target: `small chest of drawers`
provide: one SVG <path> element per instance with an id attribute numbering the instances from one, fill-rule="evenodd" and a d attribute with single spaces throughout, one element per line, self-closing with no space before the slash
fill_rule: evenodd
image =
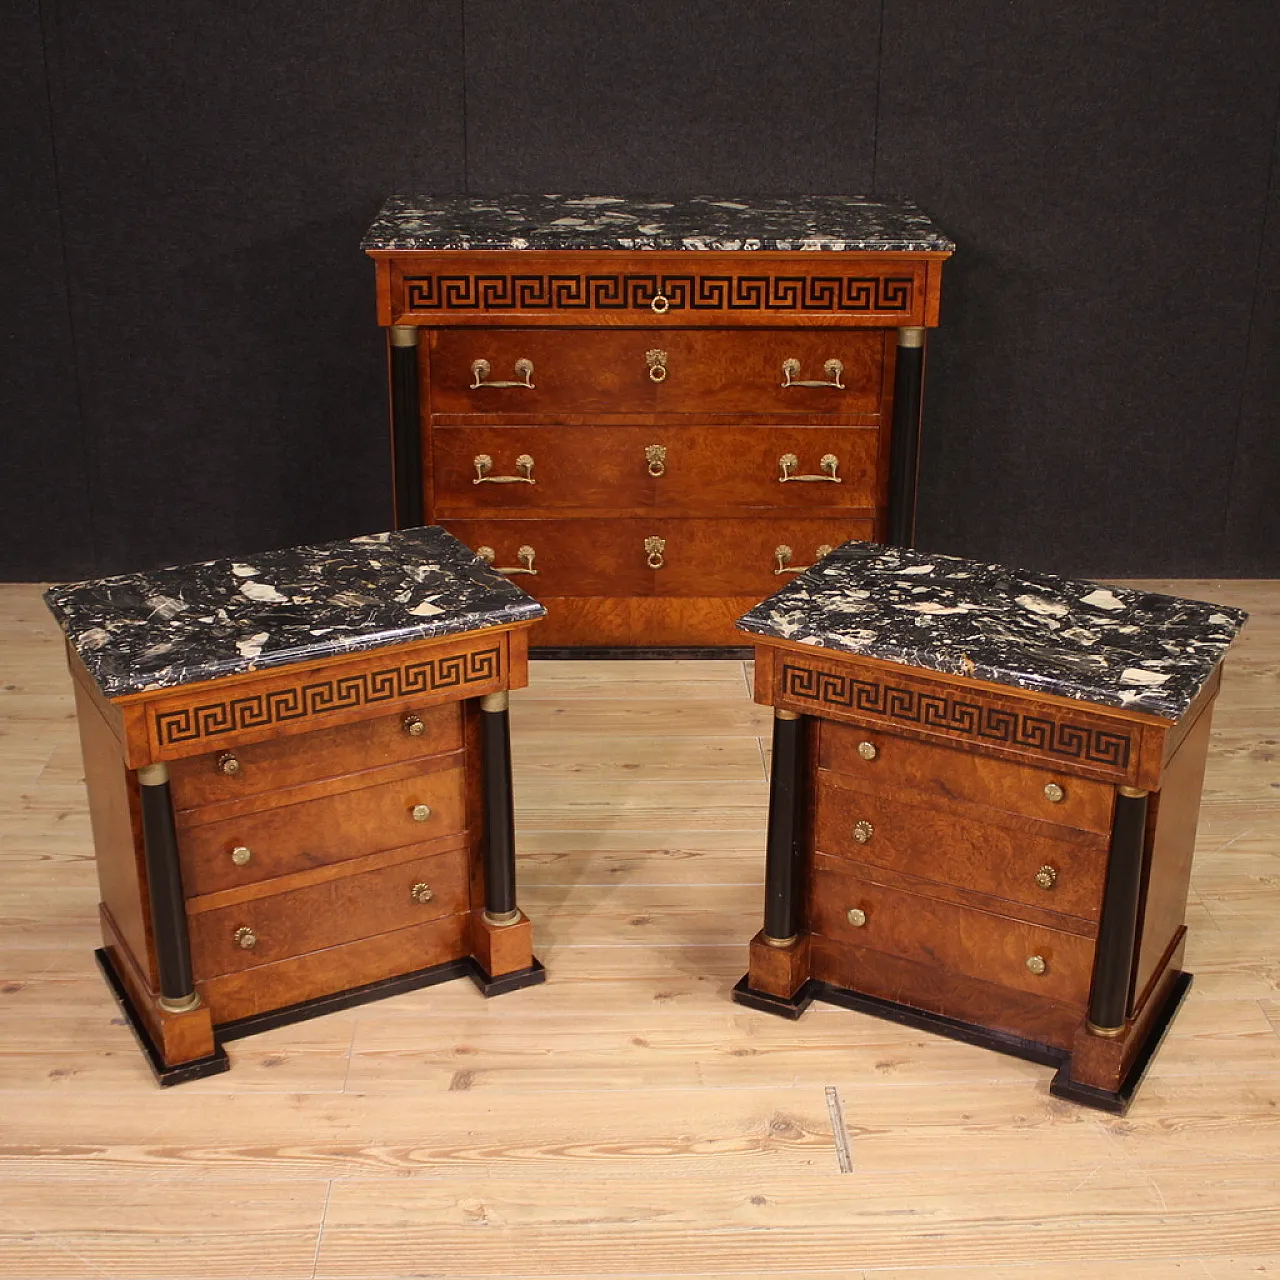
<path id="1" fill-rule="evenodd" d="M 224 1042 L 269 1026 L 466 974 L 491 995 L 542 980 L 528 921 L 516 906 L 507 695 L 526 681 L 527 630 L 542 608 L 441 529 L 427 528 L 57 588 L 46 597 L 68 637 L 102 899 L 103 968 L 163 1084 L 226 1069 Z"/>
<path id="2" fill-rule="evenodd" d="M 740 624 L 756 638 L 756 699 L 775 708 L 764 927 L 751 944 L 749 972 L 734 992 L 739 1002 L 796 1018 L 814 997 L 1056 1065 L 1053 1093 L 1104 1109 L 1124 1111 L 1191 978 L 1182 971 L 1185 908 L 1211 719 L 1224 653 L 1245 619 L 1237 610 L 942 557 L 850 543 L 746 615 Z"/>

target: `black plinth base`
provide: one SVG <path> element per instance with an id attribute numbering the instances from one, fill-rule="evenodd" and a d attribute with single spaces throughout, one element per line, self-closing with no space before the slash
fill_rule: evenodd
<path id="1" fill-rule="evenodd" d="M 485 997 L 489 998 L 516 990 L 544 983 L 546 979 L 546 968 L 534 957 L 529 967 L 496 977 L 490 976 L 474 958 L 469 957 L 461 963 L 467 966 L 466 973 Z"/>
<path id="2" fill-rule="evenodd" d="M 166 1087 L 222 1073 L 228 1070 L 230 1065 L 226 1052 L 216 1040 L 214 1052 L 203 1058 L 171 1066 L 164 1063 L 162 1055 L 152 1039 L 126 989 L 116 974 L 104 949 L 98 948 L 94 953 L 96 961 L 115 999 L 145 1055 L 157 1083 L 162 1087 Z"/>
<path id="3" fill-rule="evenodd" d="M 723 647 L 705 646 L 671 647 L 573 646 L 564 647 L 548 646 L 532 646 L 528 653 L 529 659 L 552 660 L 606 660 L 621 659 L 710 660 L 749 660 L 755 655 L 752 647 Z"/>
<path id="4" fill-rule="evenodd" d="M 1071 1054 L 1067 1050 L 925 1011 L 812 979 L 808 980 L 789 1001 L 749 987 L 749 975 L 744 975 L 731 994 L 736 1003 L 795 1021 L 816 999 L 917 1029 L 1059 1069 L 1050 1084 L 1051 1095 L 1085 1106 L 1122 1116 L 1128 1109 L 1147 1070 L 1193 979 L 1191 974 L 1181 973 L 1121 1087 L 1114 1092 L 1070 1081 Z"/>

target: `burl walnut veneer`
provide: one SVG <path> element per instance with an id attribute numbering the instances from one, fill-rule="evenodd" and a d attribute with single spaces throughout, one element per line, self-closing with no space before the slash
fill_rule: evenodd
<path id="1" fill-rule="evenodd" d="M 45 597 L 68 637 L 101 893 L 102 967 L 163 1085 L 227 1069 L 223 1042 L 304 1017 L 467 974 L 488 996 L 543 980 L 532 950 L 530 923 L 517 908 L 507 696 L 527 682 L 527 631 L 543 609 L 441 529 L 425 528 L 54 588 Z"/>
<path id="2" fill-rule="evenodd" d="M 1191 980 L 1182 969 L 1185 909 L 1213 704 L 1221 679 L 1221 660 L 1246 616 L 1231 608 L 883 547 L 849 543 L 741 619 L 756 641 L 755 697 L 775 709 L 764 928 L 750 944 L 749 972 L 734 991 L 740 1003 L 797 1018 L 814 997 L 1058 1066 L 1052 1093 L 1107 1110 L 1123 1111 Z"/>
<path id="3" fill-rule="evenodd" d="M 387 202 L 362 244 L 376 264 L 378 315 L 389 341 L 395 498 L 398 524 L 437 521 L 535 594 L 549 609 L 531 636 L 539 650 L 693 649 L 737 644 L 735 617 L 830 547 L 853 537 L 908 544 L 912 536 L 925 331 L 937 323 L 941 267 L 954 246 L 911 204 L 888 197 L 665 201 L 612 197 L 517 196 L 498 199 L 396 196 Z"/>

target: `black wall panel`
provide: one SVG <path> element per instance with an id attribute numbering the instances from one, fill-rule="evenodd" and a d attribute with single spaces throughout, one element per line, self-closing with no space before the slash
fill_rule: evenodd
<path id="1" fill-rule="evenodd" d="M 372 266 L 356 247 L 387 189 L 411 183 L 457 190 L 462 185 L 461 12 L 456 0 L 393 6 L 367 0 L 326 7 L 297 2 L 239 6 L 145 0 L 46 0 L 55 18 L 50 50 L 68 251 L 103 572 L 383 529 L 390 523 L 382 343 L 372 308 Z"/>
<path id="2" fill-rule="evenodd" d="M 1211 573 L 1223 560 L 1222 535 L 1275 120 L 1280 58 L 1280 10 L 1269 0 L 1203 6 L 1195 0 L 1148 5 L 1011 5 L 1005 0 L 886 0 L 876 186 L 914 194 L 959 241 L 959 250 L 944 278 L 943 324 L 930 358 L 920 537 L 922 546 L 1074 572 L 1111 575 Z"/>
<path id="3" fill-rule="evenodd" d="M 93 566 L 92 525 L 76 394 L 74 344 L 69 317 L 57 191 L 56 158 L 51 128 L 38 0 L 22 0 L 6 6 L 7 20 L 0 46 L 0 113 L 9 160 L 0 207 L 0 280 L 0 333 L 5 367 L 0 382 L 0 578 L 63 577 L 87 573 Z"/>

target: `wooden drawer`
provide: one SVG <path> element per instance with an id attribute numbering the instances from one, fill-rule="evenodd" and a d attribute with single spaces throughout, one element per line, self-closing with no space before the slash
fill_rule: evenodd
<path id="1" fill-rule="evenodd" d="M 702 511 L 712 507 L 741 506 L 795 512 L 851 507 L 871 515 L 879 497 L 876 475 L 882 436 L 876 428 L 663 426 L 560 427 L 534 426 L 438 427 L 433 432 L 433 480 L 435 509 L 439 518 L 540 509 L 594 508 L 609 512 L 652 507 Z M 830 476 L 834 478 L 783 480 L 783 476 Z M 822 466 L 827 457 L 835 458 L 835 465 Z"/>
<path id="2" fill-rule="evenodd" d="M 188 915 L 193 969 L 198 981 L 235 972 L 460 913 L 469 908 L 465 853 L 457 851 L 413 858 L 392 865 L 229 906 Z M 427 885 L 431 897 L 424 903 L 414 898 L 414 886 Z M 252 936 L 252 946 L 244 946 L 237 936 L 246 941 Z"/>
<path id="3" fill-rule="evenodd" d="M 934 799 L 968 802 L 1062 826 L 1109 836 L 1115 793 L 1110 785 L 1031 765 L 1024 765 L 963 750 L 898 737 L 880 730 L 821 721 L 819 759 L 820 766 L 847 775 L 856 786 L 886 794 L 912 794 Z M 865 742 L 874 748 L 874 759 L 866 760 L 858 749 Z"/>
<path id="4" fill-rule="evenodd" d="M 926 807 L 849 788 L 840 775 L 818 770 L 815 845 L 820 852 L 849 858 L 1023 904 L 1096 921 L 1099 916 L 1108 847 L 1105 837 L 1064 830 L 1062 840 L 1032 833 L 1020 826 L 984 821 L 972 810 Z"/>
<path id="5" fill-rule="evenodd" d="M 882 331 L 832 330 L 602 330 L 444 330 L 433 334 L 429 356 L 430 414 L 435 415 L 509 414 L 532 418 L 565 414 L 740 413 L 878 415 L 881 407 L 886 335 Z"/>
<path id="6" fill-rule="evenodd" d="M 465 824 L 465 772 L 461 767 L 427 773 L 196 825 L 187 822 L 180 827 L 179 846 L 184 888 L 189 898 L 264 881 L 292 873 L 461 832 Z M 426 805 L 431 812 L 423 822 L 412 815 L 417 805 Z"/>
<path id="7" fill-rule="evenodd" d="M 452 703 L 405 713 L 378 717 L 305 734 L 277 738 L 236 748 L 232 753 L 216 752 L 175 761 L 169 766 L 174 807 L 184 810 L 265 793 L 319 779 L 331 778 L 462 748 L 461 705 Z M 238 767 L 233 774 L 224 773 L 220 766 L 226 754 L 233 755 Z M 420 734 L 408 731 L 415 719 L 423 726 Z"/>
<path id="8" fill-rule="evenodd" d="M 851 539 L 870 540 L 874 526 L 872 520 L 859 518 L 683 519 L 656 516 L 644 519 L 593 520 L 448 520 L 448 530 L 473 549 L 493 548 L 498 568 L 523 567 L 518 555 L 522 546 L 532 549 L 535 574 L 518 574 L 512 579 L 535 597 L 622 596 L 751 596 L 758 600 L 776 590 L 791 574 L 777 575 L 779 545 L 791 547 L 790 565 L 808 566 L 820 545 L 834 546 Z M 663 548 L 648 553 L 645 542 L 652 537 L 662 540 Z M 650 554 L 659 567 L 650 567 Z"/>
<path id="9" fill-rule="evenodd" d="M 836 858 L 815 854 L 810 897 L 811 930 L 834 941 L 860 946 L 944 971 L 950 971 L 1082 1008 L 1087 1002 L 1093 963 L 1093 942 L 1088 938 L 894 889 L 848 874 Z M 853 907 L 864 913 L 865 923 L 859 927 L 849 922 L 848 913 Z M 1044 961 L 1044 972 L 1036 975 L 1026 965 L 1033 956 Z M 896 999 L 913 1004 L 911 992 L 903 991 Z"/>

